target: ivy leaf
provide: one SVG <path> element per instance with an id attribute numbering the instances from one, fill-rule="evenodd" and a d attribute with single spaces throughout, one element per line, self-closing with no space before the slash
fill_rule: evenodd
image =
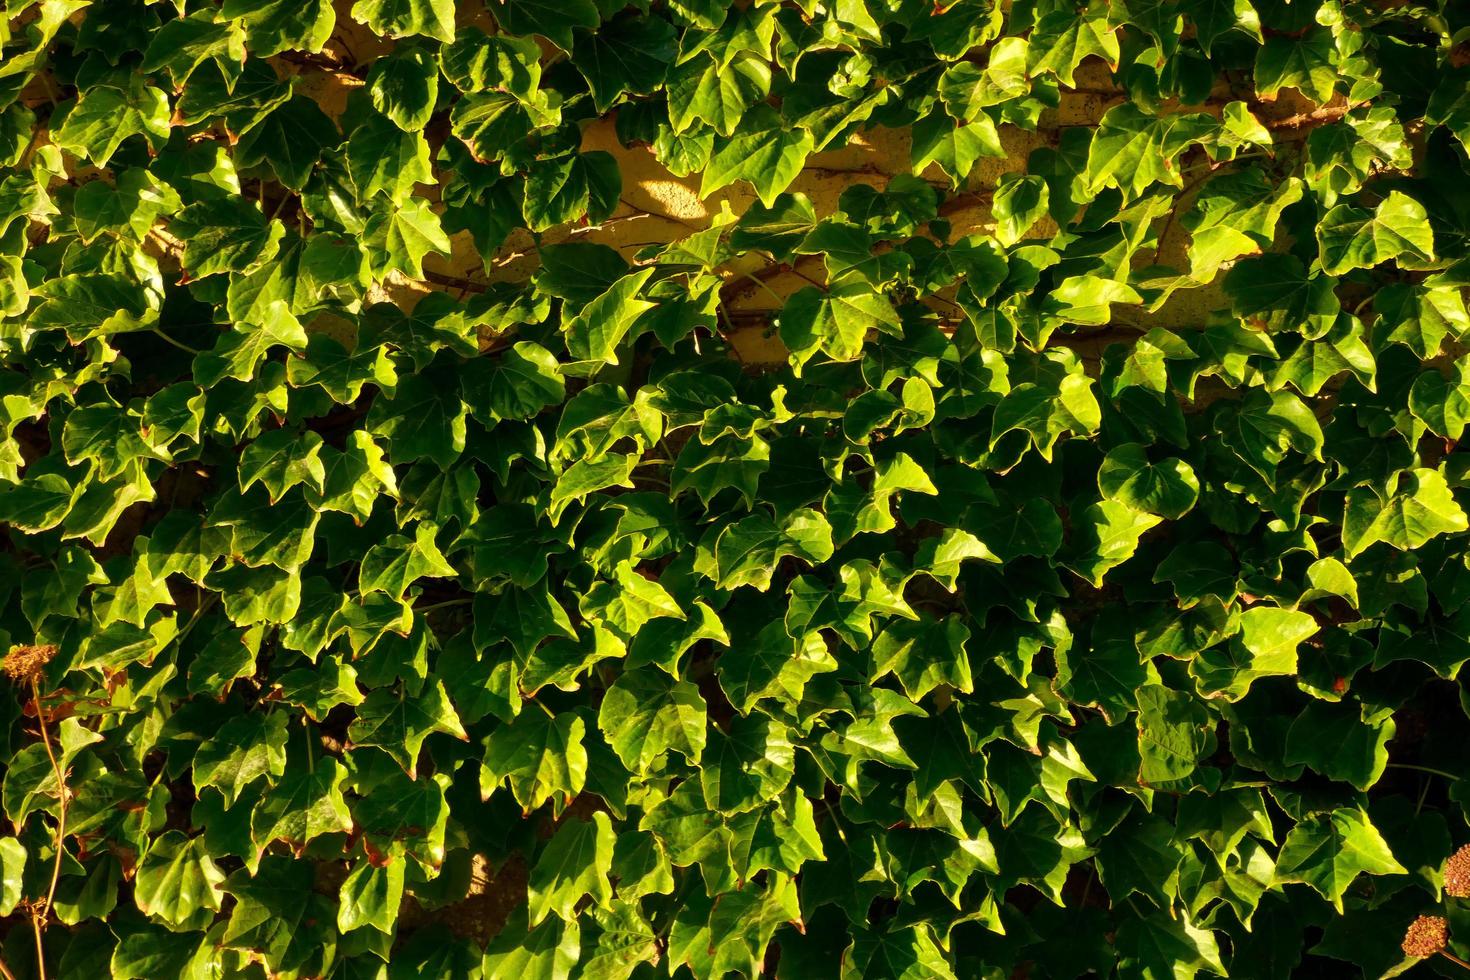
<path id="1" fill-rule="evenodd" d="M 1434 260 L 1434 242 L 1426 211 L 1417 201 L 1395 190 L 1382 200 L 1372 214 L 1348 205 L 1340 205 L 1330 210 L 1316 229 L 1323 271 L 1331 275 L 1341 275 L 1357 268 L 1370 268 L 1384 261 L 1397 260 L 1406 267 L 1420 267 Z"/>
<path id="2" fill-rule="evenodd" d="M 652 764 L 671 750 L 679 752 L 689 762 L 696 762 L 703 751 L 706 737 L 706 703 L 694 684 L 675 680 L 660 670 L 642 668 L 625 672 L 607 691 L 599 711 L 598 722 L 610 745 L 630 772 L 646 773 Z"/>
<path id="3" fill-rule="evenodd" d="M 532 868 L 528 880 L 529 922 L 534 928 L 552 912 L 568 923 L 576 919 L 575 907 L 584 896 L 591 896 L 595 904 L 605 907 L 611 902 L 612 890 L 608 877 L 613 859 L 614 835 L 609 817 L 604 811 L 592 813 L 592 821 L 570 819 L 563 822 Z"/>
<path id="4" fill-rule="evenodd" d="M 500 0 L 494 9 L 497 17 L 503 18 L 506 29 L 513 34 L 539 34 L 551 40 L 564 50 L 570 51 L 573 47 L 573 28 L 596 28 L 600 20 L 597 7 L 592 0 Z"/>
<path id="5" fill-rule="evenodd" d="M 501 725 L 486 738 L 481 774 L 482 793 L 486 795 L 498 785 L 507 782 L 515 799 L 527 814 L 552 799 L 557 810 L 582 790 L 587 778 L 588 755 L 583 741 L 585 725 L 580 716 L 566 712 L 554 717 L 542 710 L 525 710 L 510 723 Z"/>
<path id="6" fill-rule="evenodd" d="M 370 693 L 356 709 L 356 716 L 348 728 L 348 737 L 355 745 L 376 747 L 388 753 L 408 772 L 410 778 L 416 778 L 416 765 L 422 743 L 433 732 L 442 732 L 468 742 L 468 738 L 447 696 L 442 681 L 435 680 L 411 696 L 406 692 L 381 688 Z"/>
<path id="7" fill-rule="evenodd" d="M 1185 149 L 1213 134 L 1217 123 L 1205 114 L 1179 114 L 1160 117 L 1148 115 L 1129 102 L 1108 110 L 1101 120 L 1089 148 L 1086 174 L 1089 187 L 1094 193 L 1105 187 L 1118 187 L 1128 197 L 1135 197 L 1152 184 L 1160 182 L 1179 187 L 1184 183 L 1173 162 Z"/>
<path id="8" fill-rule="evenodd" d="M 298 49 L 313 52 L 320 51 L 330 37 L 336 22 L 333 4 L 322 0 L 225 0 L 219 15 L 230 20 L 240 20 L 246 30 L 249 50 L 262 59 L 290 49 Z"/>
<path id="9" fill-rule="evenodd" d="M 1325 777 L 1346 781 L 1364 793 L 1381 777 L 1388 763 L 1387 744 L 1397 729 L 1392 717 L 1382 718 L 1378 712 L 1363 710 L 1350 702 L 1333 703 L 1313 700 L 1293 723 L 1288 733 L 1284 761 L 1289 765 L 1302 764 Z"/>
<path id="10" fill-rule="evenodd" d="M 423 199 L 411 198 L 382 210 L 374 211 L 368 219 L 363 232 L 363 241 L 370 265 L 376 276 L 383 278 L 394 270 L 415 279 L 423 278 L 422 259 L 431 252 L 449 256 L 450 243 L 437 216 Z"/>
<path id="11" fill-rule="evenodd" d="M 941 683 L 964 693 L 973 690 L 970 661 L 964 649 L 971 633 L 958 616 L 949 616 L 940 621 L 922 617 L 916 620 L 896 620 L 875 639 L 872 648 L 874 668 L 872 678 L 877 680 L 890 673 L 897 677 L 908 697 L 916 703 Z"/>
<path id="12" fill-rule="evenodd" d="M 205 840 L 201 837 L 190 839 L 178 830 L 170 830 L 154 839 L 137 869 L 134 888 L 137 907 L 147 915 L 155 916 L 172 925 L 183 925 L 202 909 L 220 911 L 222 896 L 221 886 L 227 878 L 217 867 L 205 849 Z"/>
<path id="13" fill-rule="evenodd" d="M 699 194 L 703 198 L 741 178 L 751 183 L 765 208 L 774 208 L 778 197 L 793 181 L 815 148 L 810 131 L 788 127 L 769 107 L 758 106 L 748 113 L 738 135 L 719 143 L 703 173 Z"/>
<path id="14" fill-rule="evenodd" d="M 454 578 L 458 572 L 449 564 L 435 543 L 436 527 L 425 522 L 415 526 L 415 537 L 411 540 L 401 535 L 390 535 L 384 542 L 372 546 L 363 557 L 359 573 L 359 591 L 364 594 L 375 591 L 383 591 L 400 601 L 409 586 L 420 578 Z"/>
<path id="15" fill-rule="evenodd" d="M 949 178 L 952 186 L 958 187 L 969 174 L 978 160 L 985 157 L 1000 158 L 1005 156 L 994 122 L 982 111 L 966 124 L 957 123 L 945 113 L 936 109 L 914 125 L 911 155 L 911 170 L 919 175 L 931 164 L 937 165 Z"/>
<path id="16" fill-rule="evenodd" d="M 733 137 L 746 110 L 765 96 L 771 86 L 771 71 L 764 62 L 754 57 L 738 58 L 724 69 L 708 57 L 698 57 L 682 64 L 672 74 L 667 85 L 670 123 L 675 133 L 682 133 L 698 122 L 706 124 L 722 137 Z"/>
<path id="17" fill-rule="evenodd" d="M 1073 543 L 1074 554 L 1069 566 L 1095 587 L 1100 587 L 1107 572 L 1132 557 L 1143 534 L 1161 522 L 1161 517 L 1135 510 L 1126 504 L 1111 500 L 1106 500 L 1091 505 L 1079 515 L 1077 536 Z"/>
<path id="18" fill-rule="evenodd" d="M 1437 370 L 1424 372 L 1415 379 L 1408 396 L 1408 405 L 1411 412 L 1437 434 L 1452 440 L 1459 440 L 1470 417 L 1470 365 L 1461 360 L 1454 368 L 1459 377 L 1448 378 Z"/>
<path id="19" fill-rule="evenodd" d="M 639 315 L 652 308 L 654 304 L 638 296 L 653 272 L 649 269 L 622 277 L 589 303 L 578 314 L 563 325 L 569 351 L 579 360 L 599 360 L 613 364 L 618 363 L 616 351 Z"/>
<path id="20" fill-rule="evenodd" d="M 286 763 L 287 715 L 277 712 L 268 714 L 246 714 L 228 720 L 213 739 L 204 742 L 195 753 L 193 764 L 193 782 L 198 791 L 212 786 L 222 793 L 227 806 L 233 806 L 245 790 L 257 780 L 278 777 L 284 772 Z"/>
<path id="21" fill-rule="evenodd" d="M 1196 925 L 1185 918 L 1175 919 L 1159 912 L 1145 917 L 1129 916 L 1119 929 L 1116 942 L 1119 954 L 1119 969 L 1140 977 L 1185 979 L 1198 976 L 1202 970 L 1222 977 L 1228 975 L 1222 962 L 1214 932 Z"/>
<path id="22" fill-rule="evenodd" d="M 846 279 L 830 286 L 826 291 L 811 287 L 800 290 L 788 300 L 779 318 L 782 343 L 791 351 L 792 362 L 800 368 L 819 351 L 838 361 L 850 361 L 860 357 L 869 330 L 876 329 L 898 332 L 899 318 L 891 303 L 865 282 L 855 279 Z"/>
<path id="23" fill-rule="evenodd" d="M 347 777 L 346 769 L 335 759 L 329 757 L 316 760 L 311 768 L 290 769 L 267 793 L 251 814 L 250 834 L 258 851 L 263 852 L 272 842 L 283 841 L 299 849 L 322 834 L 350 832 L 354 823 L 342 791 L 342 786 Z"/>
<path id="24" fill-rule="evenodd" d="M 1142 762 L 1138 778 L 1146 785 L 1175 782 L 1188 778 L 1214 744 L 1213 729 L 1214 722 L 1208 710 L 1189 696 L 1160 685 L 1148 685 L 1137 690 L 1138 749 Z"/>
<path id="25" fill-rule="evenodd" d="M 144 135 L 151 144 L 158 144 L 169 137 L 170 125 L 168 103 L 164 92 L 136 80 L 126 89 L 105 85 L 90 86 L 66 112 L 65 117 L 53 131 L 56 145 L 88 160 L 100 167 L 106 165 L 124 141 L 135 135 Z"/>
<path id="26" fill-rule="evenodd" d="M 677 48 L 674 29 L 667 21 L 655 17 L 621 16 L 607 21 L 596 31 L 581 35 L 571 46 L 573 63 L 587 80 L 598 112 L 604 112 L 623 95 L 647 94 L 662 84 L 669 66 L 675 59 Z"/>
<path id="27" fill-rule="evenodd" d="M 1128 442 L 1109 451 L 1098 472 L 1098 483 L 1104 499 L 1119 502 L 1135 510 L 1154 514 L 1176 521 L 1192 508 L 1199 495 L 1199 483 L 1189 463 L 1175 458 L 1169 458 L 1156 465 L 1149 461 L 1144 446 Z"/>
<path id="28" fill-rule="evenodd" d="M 1260 96 L 1267 98 L 1275 96 L 1282 87 L 1293 87 L 1322 106 L 1331 100 L 1339 75 L 1336 50 L 1331 33 L 1325 28 L 1317 27 L 1297 36 L 1270 36 L 1257 52 L 1255 64 L 1256 89 Z"/>
<path id="29" fill-rule="evenodd" d="M 336 926 L 343 934 L 367 926 L 384 933 L 391 933 L 398 918 L 404 888 L 406 865 L 400 848 L 394 848 L 399 853 L 391 854 L 384 865 L 380 866 L 369 860 L 359 860 L 342 884 Z"/>
<path id="30" fill-rule="evenodd" d="M 1030 40 L 1028 72 L 1033 75 L 1048 73 L 1055 75 L 1062 84 L 1074 88 L 1074 71 L 1087 57 L 1095 56 L 1116 67 L 1119 59 L 1119 44 L 1116 33 L 1101 12 L 1057 10 L 1050 12 L 1039 21 Z"/>
<path id="31" fill-rule="evenodd" d="M 1325 897 L 1341 912 L 1343 894 L 1358 875 L 1408 874 L 1395 858 L 1387 843 L 1363 810 L 1356 808 L 1341 808 L 1329 812 L 1310 815 L 1296 824 L 1283 841 L 1272 884 L 1299 883 L 1308 885 Z"/>
<path id="32" fill-rule="evenodd" d="M 378 35 L 395 38 L 416 35 L 428 36 L 447 43 L 454 40 L 454 6 L 449 0 L 357 0 L 351 10 L 352 17 L 368 26 Z"/>
<path id="33" fill-rule="evenodd" d="M 325 148 L 334 145 L 339 140 L 336 125 L 314 101 L 302 95 L 294 95 L 241 135 L 235 159 L 237 166 L 252 166 L 267 163 L 283 185 L 297 191 L 304 189 Z M 282 0 L 283 4 L 293 0 Z"/>
<path id="34" fill-rule="evenodd" d="M 410 197 L 416 184 L 433 183 L 429 146 L 422 134 L 416 131 L 406 132 L 385 115 L 374 113 L 368 115 L 352 132 L 347 143 L 345 156 L 348 173 L 358 192 L 359 200 L 366 202 L 381 192 L 396 204 Z M 431 235 L 418 231 L 425 240 Z"/>
<path id="35" fill-rule="evenodd" d="M 367 87 L 375 108 L 405 132 L 418 132 L 426 127 L 437 101 L 439 69 L 431 54 L 421 47 L 404 45 L 396 48 L 390 55 L 375 60 L 367 77 Z"/>
<path id="36" fill-rule="evenodd" d="M 1244 696 L 1253 682 L 1260 677 L 1296 674 L 1298 645 L 1318 632 L 1318 624 L 1310 614 L 1297 610 L 1258 606 L 1244 611 L 1239 617 L 1240 631 L 1225 647 L 1202 652 L 1190 667 L 1204 691 L 1236 700 Z"/>

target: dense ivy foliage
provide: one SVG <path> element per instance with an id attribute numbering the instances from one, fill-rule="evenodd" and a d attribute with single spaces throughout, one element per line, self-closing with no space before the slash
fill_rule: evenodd
<path id="1" fill-rule="evenodd" d="M 887 977 L 1270 977 L 1458 969 L 1436 949 L 1470 953 L 1470 914 L 1445 894 L 1444 860 L 1470 836 L 1470 703 L 1457 677 L 1470 655 L 1470 455 L 1458 450 L 1469 414 L 1470 5 L 1284 0 L 742 0 L 490 0 L 487 10 L 443 0 L 10 0 L 0 57 L 0 639 L 7 643 L 0 893 L 7 974 L 66 978 Z M 711 213 L 670 240 L 613 248 L 594 234 L 625 216 L 634 158 L 691 181 Z M 826 204 L 791 189 L 813 157 L 882 131 L 906 134 L 909 173 L 855 182 Z M 738 338 L 764 329 L 789 360 L 742 360 Z M 351 97 L 332 106 L 310 79 L 344 82 Z M 586 149 L 594 126 L 611 127 L 622 147 Z M 484 259 L 468 276 L 443 263 L 466 249 Z"/>

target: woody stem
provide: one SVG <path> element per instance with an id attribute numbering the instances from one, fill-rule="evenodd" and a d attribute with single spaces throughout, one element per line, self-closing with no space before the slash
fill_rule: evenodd
<path id="1" fill-rule="evenodd" d="M 33 912 L 33 928 L 35 933 L 38 975 L 42 980 L 46 977 L 42 936 L 44 918 L 50 911 L 59 880 L 64 853 L 64 844 L 67 809 L 67 796 L 62 769 L 51 744 L 37 678 L 33 678 L 31 683 L 34 703 L 43 744 L 57 781 L 58 799 L 58 818 L 54 846 L 55 854 L 51 878 L 46 898 L 43 904 Z"/>

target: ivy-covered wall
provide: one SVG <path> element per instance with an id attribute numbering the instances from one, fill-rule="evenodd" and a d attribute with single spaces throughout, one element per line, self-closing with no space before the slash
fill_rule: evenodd
<path id="1" fill-rule="evenodd" d="M 1470 657 L 1470 458 L 1459 446 L 1469 414 L 1470 9 L 1458 2 L 899 0 L 342 0 L 11 0 L 0 44 L 0 620 L 6 696 L 0 698 L 0 977 L 124 980 L 314 978 L 926 978 L 1438 975 L 1470 956 L 1467 705 L 1459 670 Z"/>

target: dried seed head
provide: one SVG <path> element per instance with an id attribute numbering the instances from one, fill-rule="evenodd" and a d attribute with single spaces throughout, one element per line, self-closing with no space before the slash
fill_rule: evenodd
<path id="1" fill-rule="evenodd" d="M 1446 947 L 1448 940 L 1448 923 L 1444 917 L 1420 915 L 1408 928 L 1401 946 L 1406 955 L 1421 958 L 1433 956 L 1440 952 Z"/>
<path id="2" fill-rule="evenodd" d="M 22 684 L 29 684 L 38 678 L 45 666 L 57 654 L 57 647 L 51 643 L 41 645 L 24 645 L 12 647 L 0 664 L 0 668 L 12 681 Z"/>
<path id="3" fill-rule="evenodd" d="M 1444 870 L 1444 884 L 1446 892 L 1452 897 L 1463 898 L 1470 897 L 1470 843 L 1463 846 L 1447 860 Z"/>

